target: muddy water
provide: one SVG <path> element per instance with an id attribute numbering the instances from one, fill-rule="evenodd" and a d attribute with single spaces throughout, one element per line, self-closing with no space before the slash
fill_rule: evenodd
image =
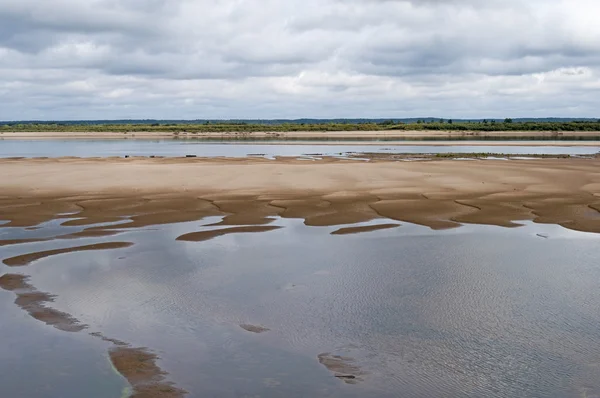
<path id="1" fill-rule="evenodd" d="M 600 394 L 600 269 L 598 262 L 600 235 L 575 232 L 557 226 L 530 224 L 514 229 L 468 225 L 456 230 L 436 231 L 407 223 L 392 229 L 388 220 L 377 220 L 381 228 L 358 228 L 375 223 L 348 226 L 361 233 L 331 235 L 340 227 L 309 227 L 296 220 L 276 219 L 271 225 L 283 228 L 251 233 L 214 234 L 212 239 L 198 241 L 176 240 L 180 236 L 213 229 L 218 217 L 197 222 L 170 224 L 124 232 L 110 237 L 42 241 L 0 247 L 0 260 L 53 250 L 58 252 L 22 266 L 0 265 L 0 275 L 27 275 L 27 289 L 15 289 L 15 279 L 5 279 L 0 292 L 0 331 L 2 335 L 0 385 L 4 396 L 42 397 L 121 396 L 128 384 L 112 365 L 108 354 L 115 344 L 98 338 L 100 334 L 130 347 L 143 347 L 154 356 L 165 380 L 164 391 L 187 391 L 189 397 L 413 397 L 436 396 L 492 397 L 590 397 Z M 58 328 L 47 315 L 35 317 L 15 300 L 32 291 L 52 296 L 42 304 L 86 327 Z M 32 239 L 77 232 L 77 228 L 48 223 L 35 230 L 0 227 L 0 239 Z M 133 242 L 133 246 L 115 245 L 105 250 L 67 250 L 107 242 Z"/>

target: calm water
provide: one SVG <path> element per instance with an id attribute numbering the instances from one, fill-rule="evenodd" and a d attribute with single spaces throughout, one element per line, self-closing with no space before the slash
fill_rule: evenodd
<path id="1" fill-rule="evenodd" d="M 600 266 L 598 262 L 600 235 L 570 231 L 557 226 L 532 224 L 516 229 L 472 225 L 440 233 L 414 225 L 356 235 L 332 236 L 333 227 L 306 227 L 301 220 L 275 220 L 283 229 L 264 233 L 229 235 L 203 242 L 175 242 L 175 238 L 216 220 L 198 222 L 174 224 L 127 232 L 114 237 L 65 240 L 0 247 L 2 259 L 28 252 L 107 241 L 133 241 L 136 245 L 125 249 L 65 254 L 44 259 L 22 268 L 0 267 L 0 273 L 21 272 L 32 276 L 31 285 L 57 296 L 52 306 L 75 316 L 95 331 L 157 352 L 170 379 L 196 397 L 589 397 L 600 394 Z M 0 331 L 4 340 L 0 347 L 2 397 L 119 397 L 127 383 L 111 369 L 104 343 L 84 333 L 65 333 L 36 321 L 14 304 L 14 293 L 0 290 Z M 363 380 L 351 386 L 337 379 L 317 359 L 322 352 L 354 358 Z M 0 239 L 42 237 L 58 233 L 72 232 L 51 221 L 37 230 L 0 227 Z M 261 325 L 271 330 L 261 334 L 247 333 L 239 324 Z"/>
<path id="2" fill-rule="evenodd" d="M 349 153 L 373 152 L 382 153 L 475 153 L 536 154 L 564 154 L 579 155 L 594 154 L 600 152 L 600 140 L 597 146 L 522 146 L 429 146 L 393 145 L 382 143 L 378 145 L 353 145 L 340 143 L 323 145 L 272 143 L 223 143 L 192 140 L 84 140 L 0 140 L 0 157 L 60 157 L 64 156 L 87 157 L 130 156 L 177 156 L 194 155 L 202 157 L 245 157 L 251 155 L 272 156 L 300 156 L 308 154 L 335 155 L 343 155 Z"/>

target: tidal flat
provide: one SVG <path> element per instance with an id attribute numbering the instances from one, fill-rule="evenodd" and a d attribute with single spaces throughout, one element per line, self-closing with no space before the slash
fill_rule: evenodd
<path id="1" fill-rule="evenodd" d="M 202 397 L 394 397 L 401 396 L 576 397 L 599 395 L 600 300 L 598 254 L 600 223 L 600 178 L 597 159 L 532 159 L 407 162 L 326 158 L 307 163 L 294 159 L 55 159 L 1 160 L 0 235 L 0 329 L 6 342 L 0 348 L 3 366 L 0 382 L 8 396 L 41 397 Z"/>

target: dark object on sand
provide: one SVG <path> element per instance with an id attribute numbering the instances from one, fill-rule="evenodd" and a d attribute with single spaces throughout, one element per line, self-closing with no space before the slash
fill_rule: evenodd
<path id="1" fill-rule="evenodd" d="M 270 329 L 260 326 L 247 324 L 243 324 L 238 326 L 249 332 L 256 333 L 263 333 L 269 331 L 270 331 Z"/>
<path id="2" fill-rule="evenodd" d="M 336 378 L 347 379 L 356 379 L 356 376 L 352 375 L 335 375 Z"/>
<path id="3" fill-rule="evenodd" d="M 193 158 L 198 156 L 196 155 L 187 155 L 184 157 L 189 158 Z"/>
<path id="4" fill-rule="evenodd" d="M 323 353 L 318 355 L 319 362 L 332 372 L 334 377 L 348 384 L 355 384 L 362 381 L 362 376 L 366 374 L 355 364 L 355 360 L 353 358 L 336 355 L 329 353 Z"/>
<path id="5" fill-rule="evenodd" d="M 128 158 L 129 158 L 129 155 L 126 155 L 123 157 Z"/>

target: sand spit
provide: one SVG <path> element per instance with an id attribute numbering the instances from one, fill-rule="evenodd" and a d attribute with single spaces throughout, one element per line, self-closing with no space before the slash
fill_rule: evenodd
<path id="1" fill-rule="evenodd" d="M 133 394 L 129 397 L 134 398 L 177 398 L 184 397 L 187 393 L 183 390 L 178 388 L 172 383 L 166 380 L 167 373 L 162 370 L 157 364 L 158 356 L 144 348 L 133 348 L 120 345 L 115 345 L 109 352 L 110 359 L 117 371 L 124 376 L 133 387 Z"/>
<path id="2" fill-rule="evenodd" d="M 98 332 L 93 332 L 89 335 L 101 339 L 114 345 L 109 349 L 109 357 L 116 370 L 126 378 L 132 387 L 132 397 L 139 398 L 152 398 L 156 397 L 171 398 L 177 398 L 184 397 L 187 393 L 170 382 L 166 378 L 168 374 L 157 365 L 158 356 L 145 348 L 133 348 L 126 343 L 116 339 L 108 338 Z M 0 288 L 16 293 L 15 304 L 35 319 L 62 331 L 69 332 L 79 332 L 90 328 L 71 315 L 48 307 L 47 304 L 53 302 L 56 296 L 43 292 L 38 291 L 30 282 L 30 276 L 18 274 L 6 274 L 0 277 Z"/>
<path id="3" fill-rule="evenodd" d="M 388 229 L 395 228 L 401 225 L 399 224 L 377 224 L 375 225 L 341 228 L 331 232 L 331 235 L 340 235 L 355 234 L 373 231 Z"/>
<path id="4" fill-rule="evenodd" d="M 329 353 L 323 353 L 318 355 L 319 364 L 320 363 L 333 373 L 335 377 L 343 381 L 348 384 L 355 384 L 358 382 L 363 380 L 361 376 L 365 376 L 365 372 L 360 369 L 356 364 L 353 358 L 336 355 Z"/>
<path id="5" fill-rule="evenodd" d="M 17 274 L 6 274 L 0 277 L 0 288 L 16 293 L 15 304 L 25 311 L 32 317 L 59 330 L 70 332 L 77 332 L 85 329 L 89 326 L 80 323 L 77 319 L 68 314 L 48 307 L 47 303 L 54 302 L 55 296 L 48 293 L 38 291 L 35 287 L 30 284 L 28 276 Z"/>
<path id="6" fill-rule="evenodd" d="M 29 227 L 60 217 L 66 218 L 64 225 L 90 226 L 84 231 L 111 231 L 167 223 L 198 220 L 210 216 L 225 216 L 218 225 L 260 226 L 272 222 L 272 217 L 301 218 L 307 225 L 322 226 L 350 224 L 385 218 L 424 225 L 435 229 L 459 227 L 463 222 L 515 227 L 515 220 L 531 220 L 542 223 L 552 223 L 580 231 L 600 232 L 600 159 L 594 158 L 499 160 L 399 162 L 387 160 L 359 161 L 329 158 L 312 162 L 304 162 L 286 158 L 274 160 L 258 159 L 195 158 L 147 159 L 38 159 L 0 160 L 0 220 L 8 220 L 7 226 Z M 203 239 L 244 230 L 217 229 L 201 232 L 195 237 Z M 103 222 L 120 222 L 115 226 L 91 226 Z"/>
<path id="7" fill-rule="evenodd" d="M 197 242 L 208 240 L 219 236 L 228 235 L 226 234 L 242 233 L 265 232 L 275 230 L 282 227 L 276 226 L 247 226 L 245 227 L 235 227 L 203 231 L 190 233 L 179 236 L 176 240 L 180 241 Z"/>
<path id="8" fill-rule="evenodd" d="M 188 393 L 184 390 L 176 387 L 175 384 L 167 380 L 168 373 L 159 367 L 157 362 L 160 358 L 150 350 L 144 347 L 131 347 L 131 345 L 117 339 L 107 337 L 99 332 L 92 332 L 90 335 L 113 344 L 109 351 L 109 357 L 114 367 L 121 375 L 127 379 L 133 390 L 129 398 L 152 398 L 156 397 L 167 398 L 176 398 L 185 397 Z"/>
<path id="9" fill-rule="evenodd" d="M 27 265 L 34 261 L 47 257 L 60 254 L 75 252 L 98 250 L 116 249 L 129 247 L 134 244 L 130 242 L 107 242 L 103 243 L 100 243 L 82 246 L 71 247 L 30 253 L 5 259 L 3 261 L 4 264 L 11 267 L 19 267 Z"/>
<path id="10" fill-rule="evenodd" d="M 269 331 L 271 330 L 267 328 L 262 326 L 257 325 L 245 324 L 241 324 L 240 327 L 246 331 L 258 334 Z"/>
<path id="11" fill-rule="evenodd" d="M 102 229 L 94 230 L 90 229 L 74 233 L 45 238 L 34 238 L 18 239 L 0 240 L 0 247 L 5 246 L 17 244 L 33 243 L 49 241 L 59 239 L 71 239 L 88 238 L 101 237 L 112 236 L 122 232 L 118 230 Z"/>

